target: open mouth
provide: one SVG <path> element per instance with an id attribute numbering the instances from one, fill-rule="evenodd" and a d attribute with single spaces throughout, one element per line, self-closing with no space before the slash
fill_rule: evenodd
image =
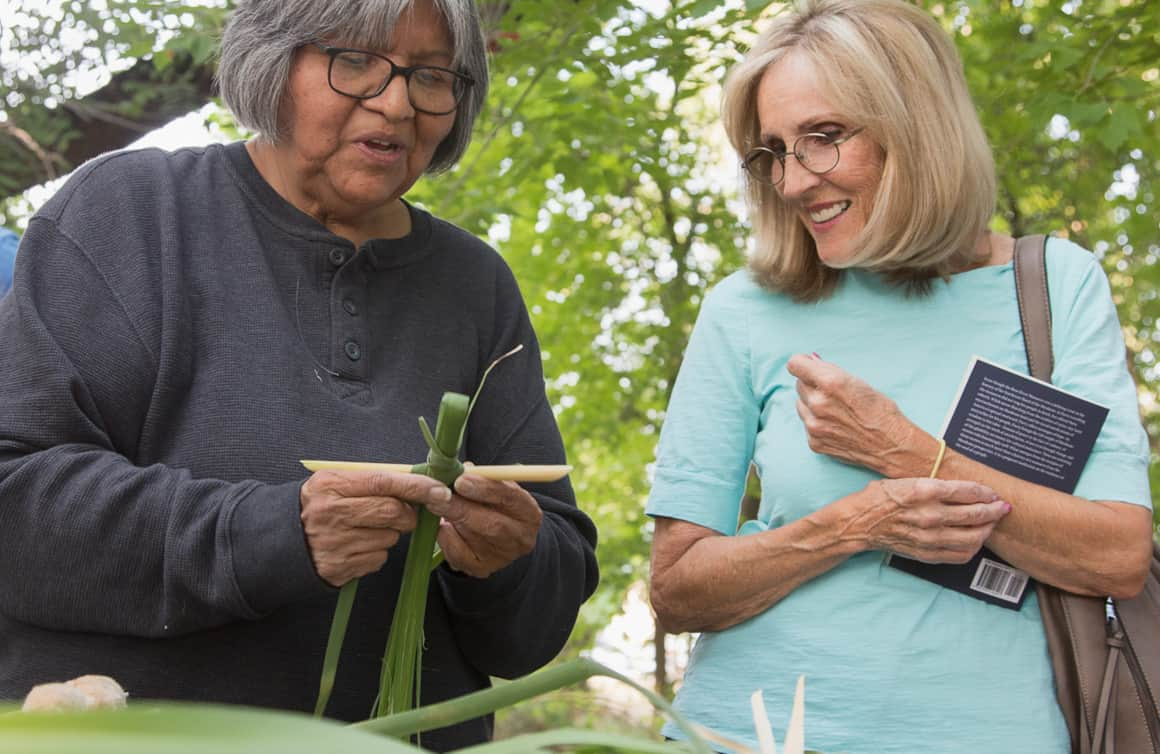
<path id="1" fill-rule="evenodd" d="M 815 223 L 822 223 L 827 222 L 837 217 L 849 209 L 851 202 L 847 200 L 835 203 L 823 209 L 809 212 L 810 219 Z"/>
<path id="2" fill-rule="evenodd" d="M 402 148 L 397 144 L 373 140 L 369 140 L 362 142 L 362 143 L 371 149 L 377 152 L 388 153 L 398 151 Z"/>

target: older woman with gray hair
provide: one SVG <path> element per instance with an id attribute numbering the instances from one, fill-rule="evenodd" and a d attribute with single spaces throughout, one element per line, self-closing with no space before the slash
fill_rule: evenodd
<path id="1" fill-rule="evenodd" d="M 308 710 L 314 699 L 338 586 L 363 576 L 329 713 L 341 719 L 363 719 L 371 708 L 416 502 L 443 517 L 438 539 L 447 561 L 435 571 L 428 606 L 422 701 L 441 701 L 531 671 L 557 654 L 597 581 L 592 523 L 577 507 L 568 481 L 520 486 L 463 475 L 452 492 L 425 477 L 406 474 L 302 471 L 299 458 L 421 461 L 427 450 L 415 418 L 435 415 L 443 391 L 473 392 L 488 364 L 519 343 L 526 348 L 493 373 L 468 424 L 464 454 L 476 463 L 563 463 L 562 443 L 545 393 L 539 350 L 518 287 L 502 259 L 481 241 L 405 201 L 404 194 L 423 173 L 449 169 L 467 146 L 487 88 L 485 41 L 470 0 L 242 0 L 224 31 L 219 76 L 224 101 L 256 137 L 244 143 L 110 154 L 85 165 L 30 221 L 15 289 L 0 305 L 0 666 L 0 697 L 18 697 L 35 684 L 94 672 L 114 676 L 136 697 L 200 700 Z M 485 718 L 424 736 L 426 748 L 459 748 L 489 737 Z"/>

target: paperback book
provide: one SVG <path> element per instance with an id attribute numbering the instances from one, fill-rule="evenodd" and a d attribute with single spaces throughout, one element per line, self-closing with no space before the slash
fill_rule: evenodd
<path id="1" fill-rule="evenodd" d="M 1108 408 L 1021 373 L 1009 369 L 976 356 L 970 362 L 941 434 L 950 449 L 1005 473 L 1068 493 L 1073 492 L 1108 413 Z M 1018 610 L 1022 605 L 1031 579 L 985 547 L 966 564 L 930 564 L 893 554 L 886 558 L 890 566 L 997 606 Z"/>

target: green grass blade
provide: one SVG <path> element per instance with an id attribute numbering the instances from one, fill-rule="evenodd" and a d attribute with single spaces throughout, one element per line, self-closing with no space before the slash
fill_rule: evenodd
<path id="1" fill-rule="evenodd" d="M 423 629 L 431 570 L 431 563 L 439 522 L 439 518 L 421 507 L 418 511 L 419 522 L 412 534 L 406 558 L 400 591 L 397 599 L 381 671 L 379 701 L 376 715 L 381 716 L 413 709 L 418 700 L 417 689 L 421 664 Z"/>
<path id="2" fill-rule="evenodd" d="M 62 754 L 76 752 L 88 754 L 248 754 L 273 751 L 279 754 L 318 754 L 322 752 L 341 752 L 345 754 L 424 754 L 421 750 L 406 743 L 360 731 L 331 720 L 319 720 L 305 714 L 208 704 L 164 703 L 131 699 L 129 709 L 58 713 L 20 713 L 0 714 L 0 754 Z"/>
<path id="3" fill-rule="evenodd" d="M 441 562 L 442 554 L 435 550 L 440 519 L 421 507 L 418 511 L 418 523 L 411 536 L 380 675 L 380 690 L 372 716 L 377 717 L 413 709 L 420 699 L 421 665 L 425 611 L 431 571 Z M 420 418 L 420 425 L 429 446 L 427 462 L 413 467 L 413 473 L 421 473 L 438 480 L 451 487 L 464 469 L 458 458 L 459 445 L 471 402 L 466 395 L 449 392 L 442 396 L 434 434 L 430 431 L 424 419 Z"/>
<path id="4" fill-rule="evenodd" d="M 468 418 L 481 393 L 489 375 L 494 368 L 501 362 L 513 355 L 523 350 L 523 345 L 519 344 L 512 349 L 496 358 L 484 371 L 474 394 L 469 401 L 462 425 L 460 427 L 456 445 L 457 449 L 462 446 Z"/>
<path id="5" fill-rule="evenodd" d="M 653 692 L 619 673 L 586 658 L 580 658 L 536 672 L 523 678 L 466 695 L 450 701 L 355 724 L 359 728 L 398 738 L 405 738 L 413 734 L 466 721 L 556 690 L 582 682 L 594 676 L 610 677 L 627 684 L 642 694 L 678 726 L 688 738 L 690 750 L 702 754 L 712 754 L 712 750 L 693 726 L 673 709 L 669 703 Z"/>
<path id="6" fill-rule="evenodd" d="M 358 587 L 358 579 L 352 579 L 341 588 L 333 617 L 325 653 L 319 691 L 314 712 L 315 718 L 323 716 L 333 688 L 342 647 Z"/>
<path id="7" fill-rule="evenodd" d="M 555 754 L 563 750 L 597 751 L 604 752 L 616 751 L 625 754 L 689 754 L 695 750 L 683 742 L 666 742 L 630 735 L 592 731 L 572 728 L 561 728 L 553 730 L 531 733 L 458 750 L 456 754 Z"/>

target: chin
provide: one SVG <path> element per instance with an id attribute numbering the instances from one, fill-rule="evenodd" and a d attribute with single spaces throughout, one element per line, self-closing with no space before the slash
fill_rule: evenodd
<path id="1" fill-rule="evenodd" d="M 849 266 L 849 261 L 853 255 L 852 251 L 844 245 L 827 244 L 816 246 L 816 252 L 819 259 L 825 266 L 837 269 L 839 269 Z"/>

